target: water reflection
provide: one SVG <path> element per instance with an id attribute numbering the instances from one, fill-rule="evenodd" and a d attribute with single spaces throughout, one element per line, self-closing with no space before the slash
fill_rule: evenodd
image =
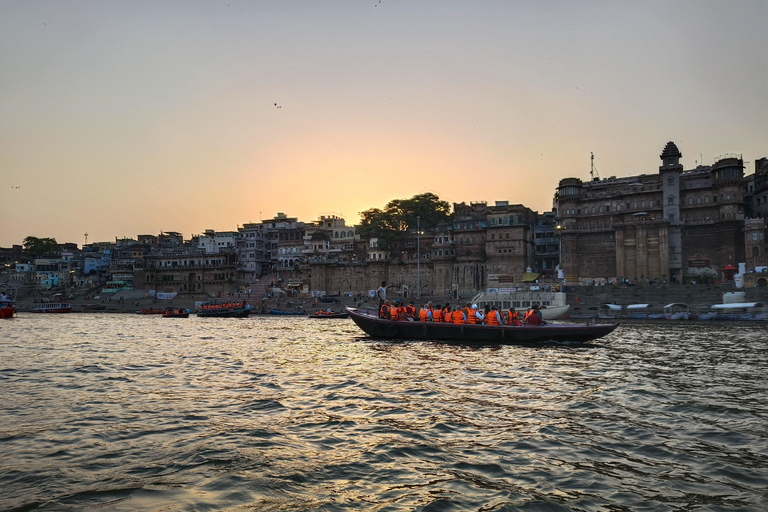
<path id="1" fill-rule="evenodd" d="M 350 321 L 312 322 L 302 318 L 164 319 L 133 315 L 74 315 L 46 318 L 23 316 L 2 324 L 4 360 L 0 374 L 5 399 L 0 421 L 0 508 L 54 510 L 100 506 L 111 510 L 288 509 L 309 510 L 380 509 L 488 510 L 539 509 L 758 510 L 765 501 L 768 461 L 765 421 L 768 416 L 768 386 L 762 378 L 768 362 L 762 326 L 628 323 L 592 346 L 472 347 L 419 342 L 383 342 L 365 338 Z"/>

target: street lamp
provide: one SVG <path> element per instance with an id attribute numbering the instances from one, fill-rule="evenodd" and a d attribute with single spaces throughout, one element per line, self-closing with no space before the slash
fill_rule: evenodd
<path id="1" fill-rule="evenodd" d="M 420 297 L 420 216 L 417 215 L 417 297 Z"/>

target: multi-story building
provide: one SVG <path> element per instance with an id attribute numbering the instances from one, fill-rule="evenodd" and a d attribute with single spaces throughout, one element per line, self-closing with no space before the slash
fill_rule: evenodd
<path id="1" fill-rule="evenodd" d="M 662 163 L 658 173 L 619 178 L 613 177 L 583 182 L 575 177 L 561 180 L 555 198 L 558 216 L 563 268 L 567 282 L 601 279 L 609 280 L 620 278 L 636 281 L 645 279 L 682 281 L 684 275 L 695 275 L 701 268 L 721 268 L 744 260 L 744 241 L 743 162 L 741 157 L 730 155 L 722 157 L 712 166 L 700 166 L 685 172 L 680 161 L 682 156 L 675 144 L 669 141 L 660 156 Z"/>
<path id="2" fill-rule="evenodd" d="M 271 265 L 269 231 L 263 223 L 249 223 L 237 228 L 240 235 L 237 244 L 238 264 L 238 283 L 242 286 L 250 287 L 261 275 L 270 271 Z"/>

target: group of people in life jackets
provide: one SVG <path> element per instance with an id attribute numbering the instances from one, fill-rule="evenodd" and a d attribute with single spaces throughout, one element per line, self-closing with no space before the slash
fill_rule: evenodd
<path id="1" fill-rule="evenodd" d="M 484 311 L 480 311 L 477 304 L 466 303 L 464 307 L 459 306 L 452 308 L 450 304 L 433 306 L 431 301 L 426 304 L 417 312 L 412 302 L 404 307 L 400 299 L 391 304 L 384 299 L 379 311 L 379 317 L 395 321 L 412 321 L 463 324 L 508 325 L 514 326 L 529 325 L 546 325 L 538 304 L 534 304 L 520 319 L 514 307 L 510 307 L 506 312 L 501 311 L 495 306 L 486 306 Z"/>

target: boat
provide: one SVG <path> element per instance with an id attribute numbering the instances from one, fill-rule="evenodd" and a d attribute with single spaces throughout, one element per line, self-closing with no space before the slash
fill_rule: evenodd
<path id="1" fill-rule="evenodd" d="M 467 343 L 520 344 L 532 344 L 552 341 L 558 342 L 584 343 L 600 338 L 615 330 L 618 324 L 548 324 L 541 326 L 524 325 L 520 326 L 504 326 L 403 321 L 395 321 L 379 318 L 376 311 L 347 308 L 350 316 L 357 326 L 367 334 L 376 338 L 428 340 Z"/>
<path id="2" fill-rule="evenodd" d="M 570 307 L 566 302 L 566 295 L 557 285 L 519 285 L 512 288 L 491 288 L 474 296 L 470 303 L 477 304 L 480 311 L 484 310 L 486 306 L 495 306 L 501 311 L 506 311 L 511 307 L 520 312 L 525 312 L 535 304 L 539 304 L 543 319 L 547 321 L 560 318 L 567 313 Z"/>
<path id="3" fill-rule="evenodd" d="M 72 308 L 71 304 L 67 303 L 47 302 L 42 303 L 34 303 L 32 311 L 34 313 L 69 313 Z"/>
<path id="4" fill-rule="evenodd" d="M 240 302 L 231 302 L 223 303 L 207 302 L 200 305 L 196 312 L 198 317 L 221 318 L 243 318 L 249 316 L 251 312 L 251 306 L 245 301 Z"/>
<path id="5" fill-rule="evenodd" d="M 4 295 L 0 295 L 0 318 L 12 318 L 16 311 L 16 305 L 14 300 Z"/>
<path id="6" fill-rule="evenodd" d="M 270 310 L 268 313 L 272 315 L 306 315 L 306 312 L 302 310 Z"/>
<path id="7" fill-rule="evenodd" d="M 688 305 L 684 303 L 672 303 L 664 306 L 664 311 L 663 318 L 670 320 L 688 320 L 692 316 Z"/>
<path id="8" fill-rule="evenodd" d="M 711 306 L 711 312 L 716 313 L 714 320 L 729 321 L 761 321 L 768 320 L 768 312 L 766 312 L 763 303 L 757 302 L 748 302 L 743 303 L 734 303 L 716 304 Z"/>
<path id="9" fill-rule="evenodd" d="M 610 304 L 604 303 L 599 306 L 598 311 L 598 318 L 605 319 L 616 319 L 620 318 L 623 307 L 622 305 L 614 304 Z"/>
<path id="10" fill-rule="evenodd" d="M 165 309 L 150 308 L 145 308 L 147 309 L 142 309 L 136 312 L 138 314 L 163 314 L 165 313 Z"/>
<path id="11" fill-rule="evenodd" d="M 664 318 L 664 313 L 652 313 L 652 304 L 631 304 L 626 306 L 626 318 L 631 319 L 659 319 Z"/>
<path id="12" fill-rule="evenodd" d="M 318 319 L 333 319 L 331 318 L 344 319 L 349 318 L 349 312 L 330 312 L 332 313 L 324 312 L 314 314 L 308 315 L 309 318 Z"/>
<path id="13" fill-rule="evenodd" d="M 176 309 L 168 308 L 164 311 L 163 316 L 165 318 L 189 318 L 189 309 Z"/>
<path id="14" fill-rule="evenodd" d="M 85 304 L 81 307 L 85 310 L 90 311 L 102 311 L 106 309 L 107 308 L 103 305 L 99 304 Z"/>

